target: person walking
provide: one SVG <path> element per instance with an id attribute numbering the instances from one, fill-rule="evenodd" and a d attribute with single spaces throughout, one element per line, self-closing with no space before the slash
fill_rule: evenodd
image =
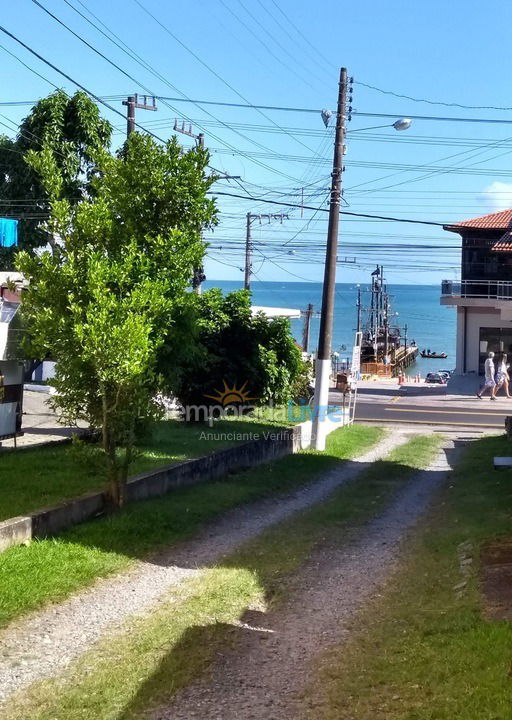
<path id="1" fill-rule="evenodd" d="M 496 383 L 493 392 L 493 396 L 495 397 L 499 390 L 504 387 L 506 396 L 508 399 L 512 398 L 509 391 L 509 377 L 508 370 L 510 366 L 507 362 L 507 355 L 503 353 L 500 361 L 498 367 L 496 375 Z"/>
<path id="2" fill-rule="evenodd" d="M 482 385 L 477 393 L 477 398 L 482 399 L 482 394 L 488 390 L 490 393 L 490 400 L 495 400 L 494 393 L 496 386 L 495 377 L 494 352 L 489 352 L 484 367 L 484 384 Z"/>

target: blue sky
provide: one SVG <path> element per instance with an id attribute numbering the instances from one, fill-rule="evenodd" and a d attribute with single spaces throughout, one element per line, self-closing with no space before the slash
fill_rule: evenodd
<path id="1" fill-rule="evenodd" d="M 361 83 L 428 101 L 494 107 L 511 106 L 509 43 L 512 7 L 502 0 L 480 3 L 458 0 L 426 3 L 328 0 L 319 4 L 285 0 L 214 0 L 199 2 L 144 0 L 41 0 L 42 4 L 137 80 L 133 82 L 90 50 L 29 0 L 20 0 L 3 6 L 2 25 L 98 96 L 119 96 L 109 102 L 123 113 L 120 95 L 146 91 L 164 96 L 309 109 L 317 112 L 264 111 L 171 101 L 161 102 L 157 113 L 139 111 L 137 121 L 163 138 L 171 136 L 175 117 L 190 119 L 196 132 L 204 131 L 214 167 L 241 179 L 217 182 L 218 191 L 252 196 L 248 199 L 219 196 L 220 224 L 211 237 L 206 269 L 209 279 L 241 279 L 247 213 L 288 213 L 284 221 L 253 220 L 256 280 L 321 280 L 327 214 L 278 205 L 299 202 L 304 191 L 305 204 L 324 209 L 332 154 L 332 128 L 324 129 L 319 112 L 323 108 L 335 109 L 339 67 L 344 64 L 355 79 L 353 106 L 358 113 L 385 113 L 397 118 L 412 115 L 510 120 L 511 124 L 416 120 L 409 131 L 399 134 L 389 127 L 393 120 L 354 115 L 348 126 L 346 169 L 343 178 L 347 211 L 447 223 L 512 206 L 512 110 L 472 109 L 413 101 L 374 91 Z M 439 227 L 341 217 L 338 281 L 365 282 L 373 265 L 383 262 L 390 282 L 431 284 L 458 275 L 457 237 Z M 2 33 L 0 44 L 50 81 L 46 82 L 0 48 L 3 69 L 1 102 L 34 101 L 52 90 L 51 82 L 71 93 L 77 88 Z M 116 47 L 73 11 L 70 5 L 113 32 L 165 78 L 158 77 Z M 0 106 L 0 128 L 8 135 L 31 106 Z M 107 109 L 103 111 L 116 127 L 115 143 L 122 142 L 126 122 Z M 378 125 L 388 125 L 372 130 L 354 131 Z M 276 204 L 261 203 L 261 198 L 274 200 Z"/>

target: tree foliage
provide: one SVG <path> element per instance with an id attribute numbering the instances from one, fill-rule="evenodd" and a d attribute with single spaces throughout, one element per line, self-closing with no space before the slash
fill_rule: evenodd
<path id="1" fill-rule="evenodd" d="M 117 158 L 100 149 L 93 158 L 95 171 L 91 173 L 92 194 L 73 204 L 67 197 L 67 181 L 50 146 L 28 154 L 28 162 L 39 175 L 51 202 L 51 216 L 44 229 L 59 239 L 58 252 L 33 255 L 25 251 L 18 254 L 18 267 L 30 280 L 30 286 L 23 298 L 23 310 L 31 331 L 31 353 L 42 358 L 49 351 L 57 363 L 55 406 L 67 422 L 84 420 L 100 431 L 112 500 L 122 505 L 137 421 L 151 418 L 158 410 L 153 400 L 162 383 L 156 362 L 167 335 L 172 332 L 173 318 L 183 301 L 195 267 L 201 262 L 204 250 L 200 231 L 215 222 L 215 206 L 205 195 L 214 179 L 204 176 L 209 154 L 199 148 L 183 153 L 175 138 L 162 148 L 150 138 L 133 133 Z"/>
<path id="2" fill-rule="evenodd" d="M 195 334 L 193 347 L 187 349 L 187 363 L 181 365 L 181 375 L 176 381 L 175 392 L 183 405 L 196 406 L 217 404 L 210 397 L 225 388 L 225 384 L 230 388 L 244 388 L 244 393 L 253 399 L 247 404 L 256 405 L 272 402 L 277 405 L 284 403 L 290 398 L 295 381 L 304 370 L 300 351 L 293 339 L 288 318 L 269 318 L 262 314 L 251 315 L 251 294 L 242 290 L 223 295 L 220 289 L 212 289 L 195 298 Z M 171 336 L 167 341 L 166 354 L 163 361 L 172 367 L 172 361 L 180 352 Z M 165 364 L 161 370 L 167 374 Z"/>
<path id="3" fill-rule="evenodd" d="M 86 193 L 91 191 L 91 182 L 95 169 L 94 157 L 97 150 L 109 148 L 112 130 L 110 123 L 101 117 L 95 103 L 81 90 L 71 97 L 59 90 L 38 102 L 21 124 L 15 140 L 0 135 L 0 199 L 2 203 L 2 214 L 19 218 L 19 231 L 20 247 L 30 249 L 46 245 L 51 238 L 44 229 L 42 219 L 48 214 L 49 198 L 45 185 L 36 169 L 25 160 L 31 151 L 40 152 L 44 146 L 51 153 L 62 180 L 61 195 L 72 203 L 78 202 Z M 13 251 L 9 249 L 0 249 L 0 267 L 12 267 Z"/>

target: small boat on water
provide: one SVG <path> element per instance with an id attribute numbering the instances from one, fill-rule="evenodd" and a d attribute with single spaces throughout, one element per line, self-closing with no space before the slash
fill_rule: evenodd
<path id="1" fill-rule="evenodd" d="M 445 353 L 439 353 L 422 350 L 420 354 L 422 358 L 437 359 L 445 359 L 449 356 Z"/>

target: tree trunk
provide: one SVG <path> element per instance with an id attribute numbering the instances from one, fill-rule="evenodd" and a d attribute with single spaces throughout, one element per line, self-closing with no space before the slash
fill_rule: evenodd
<path id="1" fill-rule="evenodd" d="M 109 496 L 112 507 L 117 508 L 121 507 L 123 500 L 123 496 L 120 485 L 120 469 L 117 463 L 116 450 L 116 444 L 112 434 L 108 406 L 108 398 L 106 390 L 103 388 L 102 397 L 103 422 L 102 433 L 102 443 L 105 454 L 106 462 Z"/>

